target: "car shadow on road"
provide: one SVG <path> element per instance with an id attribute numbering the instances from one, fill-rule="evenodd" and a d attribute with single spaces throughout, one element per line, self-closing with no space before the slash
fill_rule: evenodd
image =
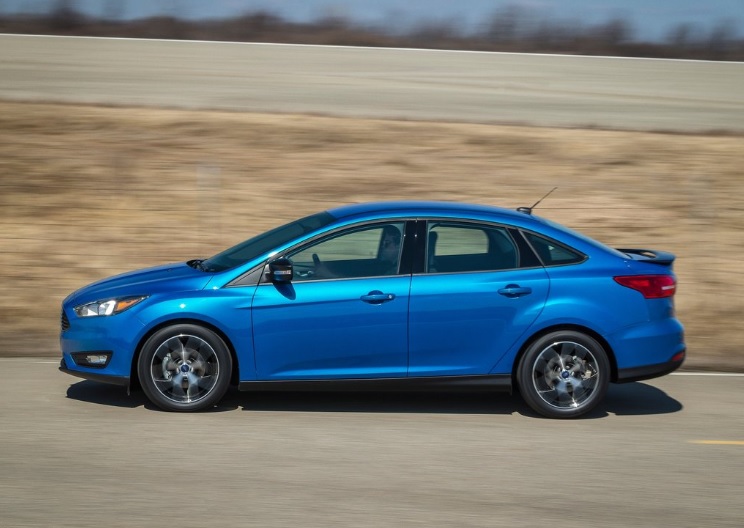
<path id="1" fill-rule="evenodd" d="M 67 391 L 67 397 L 74 400 L 108 406 L 114 407 L 131 408 L 135 408 L 143 406 L 150 409 L 157 409 L 149 401 L 141 390 L 134 390 L 128 396 L 126 388 L 120 387 L 114 385 L 92 381 L 85 380 L 71 384 Z"/>
<path id="2" fill-rule="evenodd" d="M 518 414 L 530 417 L 541 417 L 526 405 L 518 394 L 445 392 L 434 393 L 314 392 L 255 392 L 241 393 L 236 391 L 230 393 L 221 404 L 246 411 L 309 412 L 431 413 L 442 414 L 492 414 L 501 415 Z M 654 386 L 638 382 L 620 385 L 611 385 L 605 400 L 583 419 L 601 418 L 609 416 L 667 414 L 681 411 L 683 407 L 681 403 Z"/>
<path id="3" fill-rule="evenodd" d="M 591 417 L 596 413 L 602 416 L 609 414 L 621 416 L 633 416 L 667 414 L 679 412 L 683 409 L 683 404 L 659 388 L 644 382 L 635 382 L 624 384 L 611 384 L 606 397 L 596 410 L 587 416 Z"/>
<path id="4" fill-rule="evenodd" d="M 208 412 L 225 412 L 239 409 L 245 411 L 299 412 L 450 414 L 483 414 L 506 415 L 517 414 L 529 417 L 541 417 L 526 405 L 518 394 L 474 392 L 331 392 L 240 392 L 232 388 L 219 404 Z M 611 415 L 624 416 L 666 414 L 682 411 L 683 405 L 660 389 L 645 383 L 636 382 L 622 385 L 611 385 L 604 401 L 582 419 L 597 419 Z M 131 408 L 143 407 L 148 410 L 158 410 L 146 397 L 141 390 L 133 390 L 129 396 L 124 388 L 85 380 L 71 385 L 67 392 L 67 397 L 74 400 L 114 407 Z"/>
<path id="5" fill-rule="evenodd" d="M 435 393 L 423 392 L 283 392 L 230 392 L 222 403 L 236 406 L 245 411 L 366 413 L 459 414 L 511 414 L 515 412 L 529 412 L 528 408 L 518 395 L 511 395 L 504 393 L 439 392 Z"/>
<path id="6" fill-rule="evenodd" d="M 473 393 L 370 392 L 311 392 L 279 391 L 241 392 L 232 388 L 217 406 L 205 412 L 222 412 L 240 409 L 247 411 L 306 412 L 430 413 L 495 414 L 507 414 L 517 411 L 530 412 L 518 395 Z M 142 407 L 152 410 L 159 410 L 147 398 L 141 389 L 133 389 L 129 395 L 124 388 L 88 380 L 71 384 L 67 391 L 67 398 L 79 401 L 113 407 L 132 408 Z"/>

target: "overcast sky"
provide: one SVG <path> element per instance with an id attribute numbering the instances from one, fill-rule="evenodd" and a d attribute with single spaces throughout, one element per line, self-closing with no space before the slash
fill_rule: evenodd
<path id="1" fill-rule="evenodd" d="M 521 6 L 536 16 L 547 20 L 592 25 L 620 17 L 631 23 L 637 38 L 648 40 L 664 39 L 670 29 L 680 24 L 690 24 L 705 32 L 721 24 L 728 24 L 738 38 L 744 37 L 744 0 L 348 0 L 344 1 L 332 0 L 68 0 L 75 8 L 95 16 L 126 18 L 138 18 L 164 14 L 188 18 L 219 18 L 264 9 L 294 21 L 309 21 L 325 16 L 341 16 L 354 21 L 402 30 L 424 22 L 445 21 L 454 23 L 468 31 L 476 30 L 495 13 L 507 6 Z M 0 10 L 7 12 L 45 12 L 60 0 L 0 0 Z"/>

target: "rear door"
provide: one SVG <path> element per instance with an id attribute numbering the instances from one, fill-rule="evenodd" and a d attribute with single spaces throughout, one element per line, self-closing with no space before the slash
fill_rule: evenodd
<path id="1" fill-rule="evenodd" d="M 411 282 L 409 342 L 409 376 L 467 375 L 488 374 L 499 359 L 529 328 L 543 309 L 549 290 L 549 279 L 545 270 L 525 245 L 517 240 L 518 233 L 503 226 L 482 223 L 429 220 L 426 226 L 426 252 L 424 273 L 414 275 Z"/>

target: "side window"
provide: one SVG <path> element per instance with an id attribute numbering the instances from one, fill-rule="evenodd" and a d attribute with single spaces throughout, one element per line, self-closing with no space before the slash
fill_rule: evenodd
<path id="1" fill-rule="evenodd" d="M 564 265 L 582 262 L 586 259 L 584 255 L 561 244 L 553 240 L 532 233 L 524 232 L 526 238 L 535 250 L 545 266 Z"/>
<path id="2" fill-rule="evenodd" d="M 357 278 L 375 276 L 394 275 L 398 273 L 402 246 L 403 221 L 398 223 L 380 224 L 343 232 L 304 247 L 287 255 L 293 264 L 295 275 L 294 281 L 318 280 L 336 278 Z"/>
<path id="3" fill-rule="evenodd" d="M 428 226 L 427 251 L 427 272 L 432 273 L 443 273 L 481 271 L 491 271 L 516 268 L 518 261 L 518 253 L 516 245 L 507 230 L 501 227 L 439 222 L 430 222 Z"/>

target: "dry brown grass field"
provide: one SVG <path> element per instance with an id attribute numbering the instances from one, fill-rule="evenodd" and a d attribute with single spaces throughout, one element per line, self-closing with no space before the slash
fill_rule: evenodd
<path id="1" fill-rule="evenodd" d="M 474 202 L 511 207 L 530 205 L 556 185 L 558 189 L 535 211 L 615 247 L 645 247 L 675 252 L 678 280 L 677 311 L 687 330 L 688 368 L 744 370 L 742 339 L 744 240 L 744 137 L 733 135 L 684 135 L 623 131 L 537 128 L 496 125 L 370 120 L 301 115 L 275 115 L 0 102 L 0 277 L 3 294 L 0 300 L 0 355 L 54 356 L 58 353 L 59 304 L 68 293 L 94 280 L 131 269 L 205 256 L 285 221 L 336 205 L 372 200 L 421 199 Z"/>

